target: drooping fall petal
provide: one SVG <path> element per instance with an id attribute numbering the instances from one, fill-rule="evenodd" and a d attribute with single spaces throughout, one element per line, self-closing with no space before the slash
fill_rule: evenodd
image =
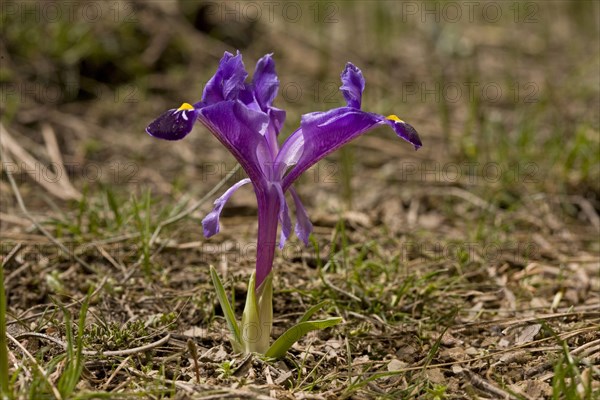
<path id="1" fill-rule="evenodd" d="M 220 231 L 220 225 L 219 221 L 221 212 L 225 204 L 233 194 L 238 189 L 242 186 L 251 182 L 252 181 L 248 178 L 241 180 L 232 186 L 220 197 L 214 201 L 214 208 L 202 221 L 204 236 L 208 238 L 216 234 Z"/>
<path id="2" fill-rule="evenodd" d="M 190 133 L 197 118 L 198 112 L 194 107 L 187 103 L 185 103 L 177 109 L 170 109 L 164 113 L 146 127 L 146 132 L 152 136 L 158 138 L 171 141 L 183 139 L 188 133 Z"/>

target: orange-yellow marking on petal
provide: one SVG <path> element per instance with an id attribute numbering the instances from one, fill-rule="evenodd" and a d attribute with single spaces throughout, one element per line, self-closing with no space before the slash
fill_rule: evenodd
<path id="1" fill-rule="evenodd" d="M 393 114 L 388 116 L 387 115 L 386 119 L 391 120 L 396 122 L 405 123 L 404 121 L 397 116 Z"/>
<path id="2" fill-rule="evenodd" d="M 194 108 L 191 104 L 187 103 L 183 103 L 176 111 L 190 110 L 194 110 Z"/>

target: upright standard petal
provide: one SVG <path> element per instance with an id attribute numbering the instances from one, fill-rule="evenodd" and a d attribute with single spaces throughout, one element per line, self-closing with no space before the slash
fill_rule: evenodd
<path id="1" fill-rule="evenodd" d="M 262 112 L 251 110 L 238 101 L 225 101 L 201 109 L 198 118 L 234 156 L 260 191 L 260 184 L 266 179 L 263 169 L 264 160 L 259 159 L 258 154 L 270 154 L 264 136 L 268 123 L 268 116 Z"/>
<path id="2" fill-rule="evenodd" d="M 342 86 L 340 88 L 348 106 L 354 108 L 360 109 L 361 107 L 362 94 L 365 86 L 365 81 L 363 76 L 361 70 L 348 61 L 344 70 L 341 75 Z"/>
<path id="3" fill-rule="evenodd" d="M 217 71 L 207 83 L 204 89 L 201 104 L 205 106 L 211 105 L 221 101 L 232 100 L 237 99 L 238 93 L 246 88 L 244 82 L 248 74 L 243 66 L 242 55 L 238 52 L 235 57 L 230 52 L 225 52 L 219 64 Z"/>
<path id="4" fill-rule="evenodd" d="M 184 138 L 192 129 L 198 115 L 198 111 L 191 105 L 187 103 L 183 103 L 178 109 L 171 109 L 164 113 L 151 123 L 146 129 L 147 133 L 154 137 L 167 140 L 179 140 Z"/>
<path id="5" fill-rule="evenodd" d="M 205 237 L 208 238 L 216 234 L 220 231 L 220 225 L 219 221 L 221 212 L 225 204 L 237 189 L 238 189 L 242 186 L 251 182 L 252 181 L 248 178 L 241 180 L 232 186 L 220 197 L 214 201 L 214 207 L 212 211 L 202 220 L 203 232 Z"/>
<path id="6" fill-rule="evenodd" d="M 279 81 L 275 69 L 275 64 L 272 58 L 272 54 L 268 54 L 264 56 L 257 62 L 255 71 L 253 76 L 252 87 L 257 101 L 263 111 L 267 112 L 268 108 L 272 106 L 273 101 L 276 97 L 279 86 Z"/>

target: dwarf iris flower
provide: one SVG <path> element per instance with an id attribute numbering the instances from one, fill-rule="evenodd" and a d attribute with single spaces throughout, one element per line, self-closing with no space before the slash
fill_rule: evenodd
<path id="1" fill-rule="evenodd" d="M 422 145 L 415 129 L 395 115 L 385 116 L 360 110 L 365 81 L 361 70 L 349 62 L 341 75 L 341 91 L 348 105 L 323 112 L 312 112 L 302 116 L 300 126 L 279 146 L 277 139 L 286 117 L 285 111 L 272 106 L 280 85 L 271 54 L 263 56 L 257 63 L 252 80 L 246 83 L 247 75 L 240 52 L 235 55 L 225 52 L 214 75 L 205 86 L 201 101 L 193 104 L 183 103 L 179 108 L 168 110 L 149 125 L 145 131 L 154 137 L 169 140 L 182 140 L 192 129 L 196 121 L 200 121 L 233 155 L 249 177 L 236 183 L 214 202 L 214 208 L 202 221 L 204 235 L 209 238 L 220 231 L 219 218 L 224 205 L 237 189 L 249 183 L 253 186 L 258 206 L 258 230 L 256 268 L 252 292 L 256 289 L 259 295 L 255 309 L 262 315 L 263 302 L 271 303 L 271 294 L 263 291 L 272 291 L 270 280 L 279 223 L 281 227 L 279 242 L 280 249 L 291 234 L 292 228 L 286 194 L 290 194 L 295 206 L 295 234 L 307 245 L 312 228 L 307 212 L 293 186 L 294 181 L 305 171 L 321 159 L 353 139 L 380 125 L 387 125 L 400 137 L 409 142 L 417 149 Z M 269 337 L 267 333 L 259 340 L 261 344 L 247 346 L 238 342 L 238 350 L 265 352 Z M 266 319 L 273 319 L 269 304 L 264 312 Z M 254 321 L 266 326 L 270 334 L 270 321 Z M 249 306 L 247 301 L 244 317 Z"/>

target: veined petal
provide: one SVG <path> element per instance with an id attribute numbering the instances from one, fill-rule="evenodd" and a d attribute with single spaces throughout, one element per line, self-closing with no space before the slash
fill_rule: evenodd
<path id="1" fill-rule="evenodd" d="M 244 82 L 248 74 L 245 69 L 242 59 L 242 55 L 238 52 L 235 57 L 230 52 L 225 52 L 220 62 L 217 70 L 213 76 L 207 83 L 204 89 L 201 104 L 205 106 L 211 105 L 221 101 L 237 99 L 238 93 L 246 88 Z"/>
<path id="2" fill-rule="evenodd" d="M 260 183 L 266 179 L 263 170 L 264 160 L 259 159 L 258 154 L 270 155 L 264 135 L 268 125 L 268 116 L 262 112 L 251 110 L 238 101 L 224 101 L 201 109 L 198 118 L 229 150 L 239 162 L 255 185 L 260 187 Z"/>
<path id="3" fill-rule="evenodd" d="M 343 107 L 324 112 L 316 112 L 303 115 L 300 129 L 292 134 L 284 143 L 275 163 L 289 165 L 296 159 L 296 164 L 283 179 L 283 187 L 286 191 L 297 178 L 310 167 L 324 157 L 360 135 L 379 125 L 386 124 L 392 127 L 399 136 L 413 144 L 416 150 L 422 145 L 416 130 L 411 126 L 394 115 L 387 117 L 373 113 L 369 113 L 350 107 Z"/>
<path id="4" fill-rule="evenodd" d="M 348 106 L 359 109 L 361 108 L 361 100 L 365 85 L 365 81 L 363 76 L 361 70 L 348 61 L 344 70 L 341 75 L 342 86 L 340 88 Z"/>
<path id="5" fill-rule="evenodd" d="M 272 58 L 272 54 L 268 54 L 264 56 L 257 62 L 255 71 L 253 77 L 252 85 L 255 96 L 262 110 L 267 112 L 268 108 L 272 106 L 273 101 L 276 97 L 279 85 L 279 81 L 275 69 L 275 64 Z"/>
<path id="6" fill-rule="evenodd" d="M 310 235 L 313 229 L 312 224 L 304 207 L 298 195 L 293 186 L 290 186 L 289 190 L 293 198 L 295 204 L 296 216 L 295 232 L 297 237 L 304 242 L 305 245 L 308 245 Z"/>
<path id="7" fill-rule="evenodd" d="M 269 123 L 266 135 L 266 138 L 274 160 L 279 150 L 279 146 L 277 141 L 277 137 L 284 123 L 286 115 L 286 111 L 273 107 L 268 110 Z"/>
<path id="8" fill-rule="evenodd" d="M 202 221 L 204 236 L 208 238 L 216 234 L 220 231 L 220 225 L 219 221 L 221 212 L 225 204 L 237 189 L 238 189 L 242 186 L 251 182 L 250 178 L 246 178 L 238 182 L 232 186 L 220 197 L 214 201 L 214 208 Z"/>
<path id="9" fill-rule="evenodd" d="M 167 140 L 179 140 L 184 138 L 192 129 L 198 115 L 198 111 L 194 107 L 187 103 L 185 103 L 177 109 L 170 109 L 164 113 L 147 126 L 146 132 L 154 137 Z"/>
<path id="10" fill-rule="evenodd" d="M 304 137 L 301 132 L 300 127 L 294 132 L 292 133 L 284 143 L 276 158 L 275 163 L 277 170 L 277 174 L 280 180 L 281 179 L 290 166 L 296 165 L 304 149 Z"/>
<path id="11" fill-rule="evenodd" d="M 303 115 L 300 129 L 290 136 L 283 145 L 277 160 L 294 160 L 299 152 L 299 145 L 302 144 L 302 153 L 297 159 L 296 164 L 283 179 L 283 187 L 286 191 L 293 181 L 299 177 L 303 172 L 324 157 L 348 142 L 382 122 L 383 117 L 375 114 L 367 113 L 351 107 L 343 107 L 325 112 L 316 112 Z"/>

